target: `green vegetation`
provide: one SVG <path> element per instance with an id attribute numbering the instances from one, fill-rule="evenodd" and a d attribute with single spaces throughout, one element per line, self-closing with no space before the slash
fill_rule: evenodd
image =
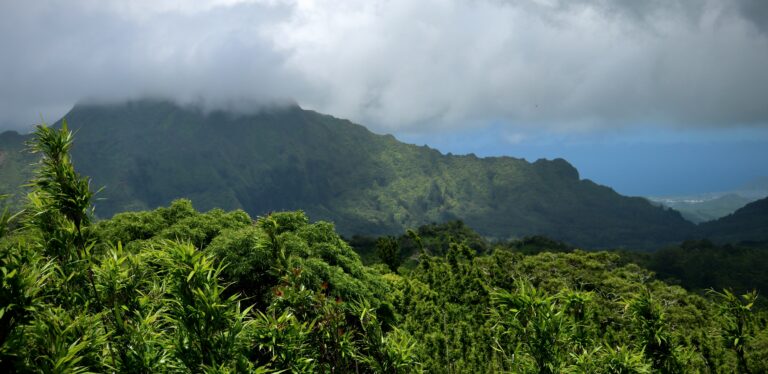
<path id="1" fill-rule="evenodd" d="M 41 154 L 24 213 L 0 215 L 0 372 L 82 373 L 93 372 L 169 372 L 190 373 L 276 372 L 453 373 L 460 372 L 605 373 L 766 372 L 768 359 L 768 313 L 757 307 L 758 293 L 746 292 L 743 296 L 728 290 L 698 294 L 664 282 L 618 253 L 579 251 L 541 237 L 491 245 L 460 222 L 426 226 L 401 236 L 372 241 L 374 250 L 387 263 L 367 266 L 327 221 L 311 223 L 302 211 L 272 213 L 253 220 L 243 210 L 198 212 L 184 199 L 151 211 L 117 213 L 112 219 L 93 222 L 91 181 L 77 173 L 69 155 L 72 135 L 63 124 L 60 130 L 39 126 L 30 147 Z M 540 250 L 552 245 L 554 253 Z"/>
<path id="2" fill-rule="evenodd" d="M 701 235 L 719 243 L 741 242 L 752 245 L 764 245 L 768 244 L 768 197 L 763 199 L 750 203 L 731 214 L 714 221 L 708 222 L 701 225 Z"/>
<path id="3" fill-rule="evenodd" d="M 274 108 L 250 115 L 203 111 L 166 102 L 145 100 L 115 105 L 77 105 L 66 117 L 76 126 L 78 141 L 71 153 L 81 172 L 92 177 L 94 185 L 106 187 L 95 204 L 97 217 L 108 218 L 119 212 L 153 209 L 180 197 L 191 199 L 199 209 L 242 209 L 255 217 L 274 211 L 303 209 L 312 219 L 333 221 L 342 235 L 396 235 L 424 224 L 460 219 L 486 237 L 502 240 L 540 234 L 588 248 L 648 248 L 682 241 L 694 227 L 676 212 L 653 206 L 645 199 L 620 196 L 611 189 L 580 178 L 576 169 L 562 159 L 529 161 L 507 157 L 478 158 L 473 155 L 462 156 L 444 155 L 433 149 L 400 143 L 392 136 L 375 135 L 359 125 L 296 107 Z M 15 184 L 0 190 L 1 194 L 15 192 Z M 23 136 L 3 135 L 21 142 Z M 13 151 L 0 146 L 0 151 L 9 154 Z M 27 180 L 16 178 L 16 184 Z"/>
<path id="4" fill-rule="evenodd" d="M 390 271 L 396 272 L 403 261 L 400 254 L 400 247 L 398 241 L 392 236 L 378 238 L 375 244 L 376 246 L 376 253 L 380 260 L 389 267 Z"/>
<path id="5" fill-rule="evenodd" d="M 253 222 L 243 211 L 226 213 L 217 209 L 200 215 L 187 199 L 174 202 L 170 207 L 148 212 L 118 214 L 114 219 L 93 224 L 89 180 L 76 173 L 68 155 L 73 137 L 64 123 L 60 131 L 40 125 L 30 149 L 42 154 L 33 183 L 26 212 L 19 216 L 2 215 L 3 229 L 15 218 L 22 225 L 0 242 L 0 267 L 3 275 L 0 311 L 0 371 L 60 373 L 101 372 L 264 372 L 282 368 L 300 372 L 395 372 L 404 367 L 415 368 L 414 344 L 408 335 L 392 326 L 394 315 L 387 297 L 388 287 L 377 271 L 363 266 L 353 251 L 337 236 L 329 223 L 310 224 L 302 213 L 276 213 Z"/>
<path id="6" fill-rule="evenodd" d="M 738 293 L 746 293 L 752 290 L 768 291 L 768 275 L 765 271 L 768 266 L 768 246 L 763 243 L 731 244 L 718 245 L 708 240 L 688 240 L 676 245 L 668 246 L 656 251 L 610 250 L 619 256 L 621 264 L 634 263 L 653 272 L 656 278 L 670 284 L 679 285 L 690 291 L 703 294 L 709 289 L 731 289 Z M 459 244 L 474 254 L 490 254 L 495 250 L 507 251 L 525 255 L 536 255 L 542 253 L 572 253 L 578 250 L 577 247 L 541 236 L 534 236 L 503 242 L 489 242 L 460 221 L 452 221 L 441 224 L 431 224 L 420 227 L 417 231 L 424 249 L 428 253 L 440 256 L 448 255 L 451 244 Z M 349 242 L 365 263 L 370 265 L 380 262 L 387 263 L 375 254 L 378 238 L 355 236 Z M 419 249 L 408 234 L 404 234 L 396 239 L 400 249 L 400 260 L 406 268 L 411 269 L 418 265 Z M 764 305 L 765 300 L 760 299 L 759 305 Z"/>
<path id="7" fill-rule="evenodd" d="M 470 257 L 458 256 L 458 261 L 442 258 L 425 258 L 409 276 L 401 278 L 403 294 L 395 306 L 405 316 L 402 326 L 418 341 L 422 342 L 420 356 L 429 371 L 444 372 L 731 372 L 739 365 L 739 350 L 728 343 L 733 332 L 731 318 L 720 314 L 720 306 L 731 302 L 717 298 L 712 301 L 655 280 L 650 273 L 632 264 L 622 265 L 618 255 L 606 253 L 542 253 L 531 257 L 504 251 L 496 251 L 490 256 Z M 763 370 L 758 347 L 766 337 L 764 322 L 757 323 L 752 309 L 744 315 L 750 322 L 742 331 L 750 352 L 747 367 L 753 371 Z M 709 338 L 722 335 L 722 340 Z"/>
<path id="8" fill-rule="evenodd" d="M 632 262 L 654 271 L 657 278 L 671 284 L 678 284 L 691 291 L 702 293 L 711 288 L 719 289 L 728 288 L 738 293 L 746 293 L 754 289 L 760 292 L 768 291 L 768 274 L 764 271 L 768 266 L 768 247 L 749 247 L 741 245 L 718 245 L 706 240 L 687 241 L 675 246 L 671 246 L 652 253 L 642 253 L 627 251 L 619 252 L 626 262 Z M 761 298 L 761 304 L 766 301 Z"/>

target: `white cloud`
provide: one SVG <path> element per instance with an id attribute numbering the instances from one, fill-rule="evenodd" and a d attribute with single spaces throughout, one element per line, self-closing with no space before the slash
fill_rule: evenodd
<path id="1" fill-rule="evenodd" d="M 504 132 L 503 137 L 507 144 L 511 145 L 515 145 L 520 144 L 527 140 L 527 136 L 525 134 L 519 133 L 505 133 Z"/>
<path id="2" fill-rule="evenodd" d="M 582 131 L 651 123 L 673 126 L 724 126 L 768 123 L 768 73 L 768 40 L 759 19 L 751 16 L 766 8 L 750 0 L 731 2 L 565 0 L 531 1 L 352 0 L 346 1 L 317 0 L 111 1 L 74 1 L 2 2 L 0 11 L 0 127 L 23 126 L 38 120 L 40 113 L 58 111 L 83 98 L 117 100 L 151 94 L 172 97 L 182 101 L 204 101 L 208 106 L 247 105 L 292 99 L 307 107 L 360 122 L 382 131 L 429 131 L 504 123 L 514 135 L 537 127 L 559 132 Z"/>

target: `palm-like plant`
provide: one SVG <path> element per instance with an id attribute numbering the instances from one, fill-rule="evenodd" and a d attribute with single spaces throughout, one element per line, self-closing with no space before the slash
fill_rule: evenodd
<path id="1" fill-rule="evenodd" d="M 756 291 L 751 291 L 738 297 L 731 291 L 726 289 L 721 292 L 711 290 L 708 292 L 719 300 L 718 307 L 721 318 L 721 334 L 726 346 L 732 349 L 737 356 L 739 371 L 745 373 L 751 373 L 746 356 L 747 343 L 754 337 L 753 327 L 754 323 L 754 318 L 752 310 L 754 306 L 758 296 Z"/>
<path id="2" fill-rule="evenodd" d="M 577 374 L 647 374 L 652 372 L 652 368 L 649 362 L 645 358 L 642 351 L 638 351 L 626 346 L 620 345 L 615 347 L 607 345 L 605 346 L 599 346 L 592 350 L 585 350 L 579 355 L 574 354 L 574 363 L 567 371 L 571 373 Z"/>
<path id="3" fill-rule="evenodd" d="M 648 288 L 644 289 L 625 302 L 625 310 L 628 315 L 634 331 L 634 338 L 637 339 L 637 344 L 651 361 L 654 369 L 664 372 L 679 372 L 683 369 L 675 354 L 675 346 L 666 321 L 666 315 L 661 305 L 657 302 Z"/>
<path id="4" fill-rule="evenodd" d="M 174 334 L 173 347 L 176 356 L 191 372 L 201 372 L 207 369 L 228 367 L 234 369 L 248 366 L 243 354 L 248 346 L 244 339 L 247 335 L 245 331 L 248 325 L 250 307 L 242 310 L 235 294 L 227 298 L 222 296 L 224 288 L 219 282 L 224 265 L 216 265 L 211 254 L 199 251 L 190 244 L 165 241 L 153 250 L 154 260 L 162 266 L 160 275 L 168 279 L 168 293 L 164 301 L 168 308 L 167 316 Z"/>
<path id="5" fill-rule="evenodd" d="M 565 312 L 558 304 L 558 300 L 556 296 L 547 295 L 526 282 L 520 281 L 515 292 L 509 292 L 505 290 L 498 290 L 491 294 L 494 318 L 506 333 L 515 333 L 515 341 L 518 341 L 533 360 L 539 373 L 552 373 L 559 372 L 564 363 L 567 325 Z"/>

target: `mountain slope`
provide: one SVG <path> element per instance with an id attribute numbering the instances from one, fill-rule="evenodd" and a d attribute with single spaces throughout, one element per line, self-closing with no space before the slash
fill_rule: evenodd
<path id="1" fill-rule="evenodd" d="M 665 206 L 679 211 L 684 218 L 696 224 L 714 220 L 724 217 L 751 202 L 761 197 L 746 197 L 736 193 L 728 193 L 721 195 L 713 195 L 656 198 L 649 198 L 653 203 Z"/>
<path id="2" fill-rule="evenodd" d="M 735 242 L 740 241 L 761 242 L 768 243 L 768 197 L 763 199 L 750 203 L 731 214 L 722 218 L 702 224 L 700 228 L 703 236 L 719 242 Z"/>
<path id="3" fill-rule="evenodd" d="M 24 150 L 26 137 L 13 132 L 0 133 L 0 195 L 10 195 L 8 200 L 0 200 L 0 213 L 3 207 L 8 207 L 12 210 L 16 211 L 21 209 L 23 192 L 21 186 L 27 183 L 32 176 L 32 168 L 29 166 L 35 161 L 35 157 Z"/>
<path id="4" fill-rule="evenodd" d="M 92 176 L 94 186 L 106 186 L 96 207 L 97 214 L 106 218 L 119 211 L 155 208 L 181 196 L 191 198 L 199 208 L 242 208 L 254 216 L 275 210 L 303 209 L 314 219 L 333 220 L 342 234 L 390 234 L 426 223 L 461 219 L 484 236 L 502 238 L 540 234 L 588 247 L 624 246 L 649 247 L 682 239 L 694 228 L 676 212 L 652 206 L 645 199 L 620 196 L 611 189 L 580 178 L 576 169 L 562 159 L 532 162 L 508 157 L 484 158 L 444 155 L 433 149 L 401 143 L 391 136 L 377 135 L 356 124 L 296 107 L 268 110 L 252 115 L 237 115 L 221 112 L 207 113 L 168 102 L 144 100 L 115 105 L 77 105 L 66 117 L 71 129 L 78 130 L 72 156 L 80 173 Z"/>

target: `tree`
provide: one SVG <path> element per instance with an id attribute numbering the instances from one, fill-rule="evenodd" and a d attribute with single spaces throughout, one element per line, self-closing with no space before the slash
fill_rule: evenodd
<path id="1" fill-rule="evenodd" d="M 376 242 L 376 252 L 379 259 L 389 267 L 392 272 L 397 272 L 398 268 L 402 264 L 402 260 L 400 256 L 400 248 L 397 239 L 391 236 L 386 236 L 384 237 L 380 237 Z"/>

